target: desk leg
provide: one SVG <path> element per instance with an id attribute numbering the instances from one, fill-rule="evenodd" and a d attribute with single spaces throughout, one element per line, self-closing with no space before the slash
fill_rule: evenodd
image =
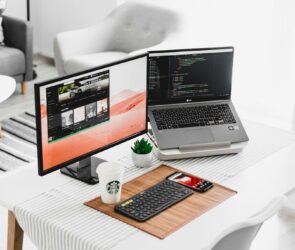
<path id="1" fill-rule="evenodd" d="M 23 242 L 23 231 L 21 227 L 19 225 L 13 213 L 14 212 L 9 211 L 8 214 L 8 233 L 7 250 L 22 250 Z"/>

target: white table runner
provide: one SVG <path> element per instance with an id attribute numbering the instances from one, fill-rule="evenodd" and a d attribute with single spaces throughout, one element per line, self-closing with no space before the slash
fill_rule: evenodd
<path id="1" fill-rule="evenodd" d="M 37 196 L 15 207 L 14 212 L 19 223 L 26 233 L 40 250 L 78 250 L 110 249 L 124 239 L 135 233 L 140 233 L 137 229 L 83 205 L 83 203 L 99 195 L 99 189 L 98 185 L 90 186 L 74 180 L 66 184 L 55 188 L 50 191 Z M 295 139 L 295 135 L 281 130 L 249 122 L 244 124 L 250 138 L 250 142 L 243 152 L 236 155 L 232 155 L 211 157 L 206 157 L 168 162 L 167 164 L 217 182 L 221 183 L 238 174 L 247 168 L 252 166 L 264 158 L 292 143 Z M 120 159 L 120 161 L 129 165 L 126 169 L 125 178 L 125 182 L 138 176 L 151 169 L 140 169 L 133 166 L 130 158 L 129 153 Z M 152 168 L 156 167 L 161 163 L 156 159 L 154 159 Z"/>

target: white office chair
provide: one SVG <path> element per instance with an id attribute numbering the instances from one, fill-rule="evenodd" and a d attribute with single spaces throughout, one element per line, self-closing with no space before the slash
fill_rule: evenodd
<path id="1" fill-rule="evenodd" d="M 185 39 L 182 34 L 185 25 L 181 14 L 174 10 L 157 3 L 150 3 L 142 1 L 128 1 L 117 8 L 100 23 L 96 25 L 82 29 L 60 33 L 55 37 L 54 46 L 55 62 L 59 75 L 64 75 L 94 67 L 130 56 L 145 52 L 148 50 L 180 48 L 182 43 Z"/>
<path id="2" fill-rule="evenodd" d="M 278 212 L 285 202 L 286 198 L 285 196 L 278 196 L 271 201 L 266 207 L 259 212 L 244 221 L 242 221 L 232 226 L 219 235 L 210 245 L 202 250 L 249 250 L 253 240 L 258 232 L 263 223 Z"/>

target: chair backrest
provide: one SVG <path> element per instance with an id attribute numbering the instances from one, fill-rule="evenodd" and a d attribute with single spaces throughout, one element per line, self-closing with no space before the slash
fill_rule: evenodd
<path id="1" fill-rule="evenodd" d="M 182 19 L 180 14 L 173 10 L 155 3 L 149 3 L 142 1 L 132 2 L 134 1 L 128 1 L 117 8 L 107 17 L 107 21 L 112 23 L 113 33 L 111 44 L 112 50 L 129 53 L 136 50 L 153 46 L 158 44 L 164 40 L 171 32 L 175 32 L 180 29 Z"/>
<path id="2" fill-rule="evenodd" d="M 265 221 L 277 213 L 278 211 L 283 205 L 286 199 L 286 196 L 278 196 L 271 201 L 266 207 L 259 212 L 252 216 L 246 220 L 238 223 L 232 226 L 226 230 L 209 246 L 204 249 L 205 250 L 249 250 L 253 240 L 264 222 Z"/>

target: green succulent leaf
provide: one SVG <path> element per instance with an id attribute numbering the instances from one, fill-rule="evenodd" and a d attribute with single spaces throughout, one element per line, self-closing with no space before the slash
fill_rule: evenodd
<path id="1" fill-rule="evenodd" d="M 153 148 L 153 147 L 149 141 L 143 138 L 142 137 L 139 141 L 139 139 L 135 141 L 134 145 L 133 146 L 132 148 L 131 146 L 132 151 L 137 154 L 147 154 L 151 152 Z"/>

